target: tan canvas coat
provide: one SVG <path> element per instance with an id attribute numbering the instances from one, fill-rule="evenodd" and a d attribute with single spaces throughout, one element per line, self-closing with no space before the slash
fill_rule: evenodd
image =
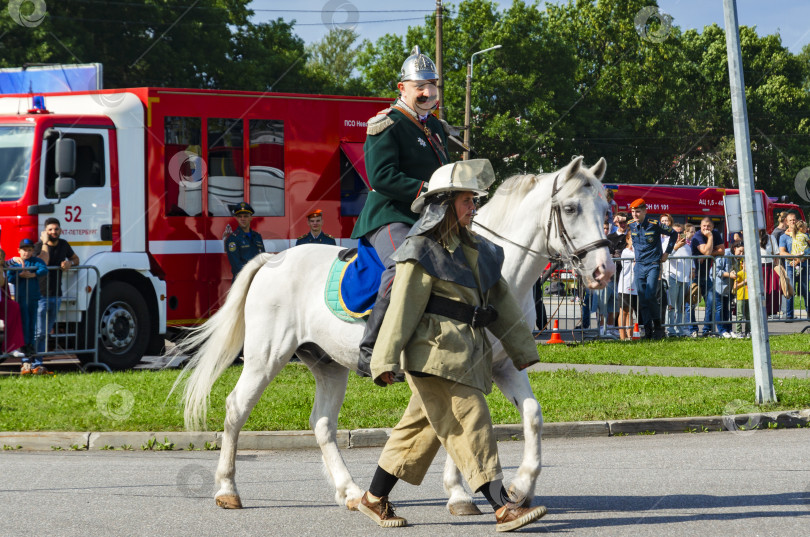
<path id="1" fill-rule="evenodd" d="M 492 382 L 492 357 L 491 346 L 483 328 L 474 329 L 471 325 L 439 315 L 424 312 L 431 293 L 472 305 L 484 306 L 492 304 L 498 312 L 498 319 L 487 327 L 502 343 L 517 368 L 539 362 L 536 344 L 516 300 L 502 277 L 484 296 L 477 290 L 433 277 L 415 260 L 397 263 L 389 306 L 374 349 L 371 362 L 372 378 L 377 379 L 383 372 L 400 370 L 435 375 L 479 389 L 485 393 L 490 393 Z M 456 239 L 448 251 L 461 247 L 477 281 L 479 282 L 478 253 L 476 249 L 463 245 Z"/>

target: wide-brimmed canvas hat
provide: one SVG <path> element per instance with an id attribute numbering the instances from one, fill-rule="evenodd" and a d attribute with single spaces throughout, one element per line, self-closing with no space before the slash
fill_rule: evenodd
<path id="1" fill-rule="evenodd" d="M 439 167 L 432 175 L 428 185 L 428 189 L 417 197 L 411 205 L 411 210 L 416 213 L 420 213 L 428 197 L 446 192 L 459 191 L 471 191 L 480 197 L 488 194 L 487 188 L 495 181 L 494 171 L 489 159 L 473 159 L 471 160 L 461 161 Z"/>

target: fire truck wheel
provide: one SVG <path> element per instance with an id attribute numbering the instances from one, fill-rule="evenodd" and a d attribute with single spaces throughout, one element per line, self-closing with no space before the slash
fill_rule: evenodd
<path id="1" fill-rule="evenodd" d="M 99 360 L 114 370 L 130 369 L 139 363 L 145 352 L 151 333 L 146 303 L 138 291 L 128 283 L 120 282 L 111 282 L 103 287 L 99 313 Z"/>

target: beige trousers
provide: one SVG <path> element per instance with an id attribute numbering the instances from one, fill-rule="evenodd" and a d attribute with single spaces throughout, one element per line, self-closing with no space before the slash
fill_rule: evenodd
<path id="1" fill-rule="evenodd" d="M 502 474 L 492 422 L 484 395 L 480 390 L 439 377 L 417 377 L 406 373 L 406 378 L 413 394 L 402 418 L 392 431 L 378 462 L 379 466 L 389 473 L 410 484 L 419 485 L 423 479 L 440 446 L 445 447 L 473 491 L 487 483 L 502 478 Z"/>

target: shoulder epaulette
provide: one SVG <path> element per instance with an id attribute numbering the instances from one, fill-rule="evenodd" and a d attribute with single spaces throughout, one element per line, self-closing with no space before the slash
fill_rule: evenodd
<path id="1" fill-rule="evenodd" d="M 335 237 L 327 233 L 324 233 L 324 235 L 328 237 L 329 238 L 330 238 L 334 239 Z"/>
<path id="2" fill-rule="evenodd" d="M 385 129 L 394 124 L 394 122 L 388 115 L 392 110 L 390 107 L 381 111 L 367 122 L 367 135 L 376 135 L 384 131 Z"/>
<path id="3" fill-rule="evenodd" d="M 658 224 L 658 220 L 650 219 L 649 218 L 648 222 L 653 225 Z"/>
<path id="4" fill-rule="evenodd" d="M 309 232 L 306 233 L 297 238 L 297 240 L 300 240 L 306 237 L 309 233 Z"/>

